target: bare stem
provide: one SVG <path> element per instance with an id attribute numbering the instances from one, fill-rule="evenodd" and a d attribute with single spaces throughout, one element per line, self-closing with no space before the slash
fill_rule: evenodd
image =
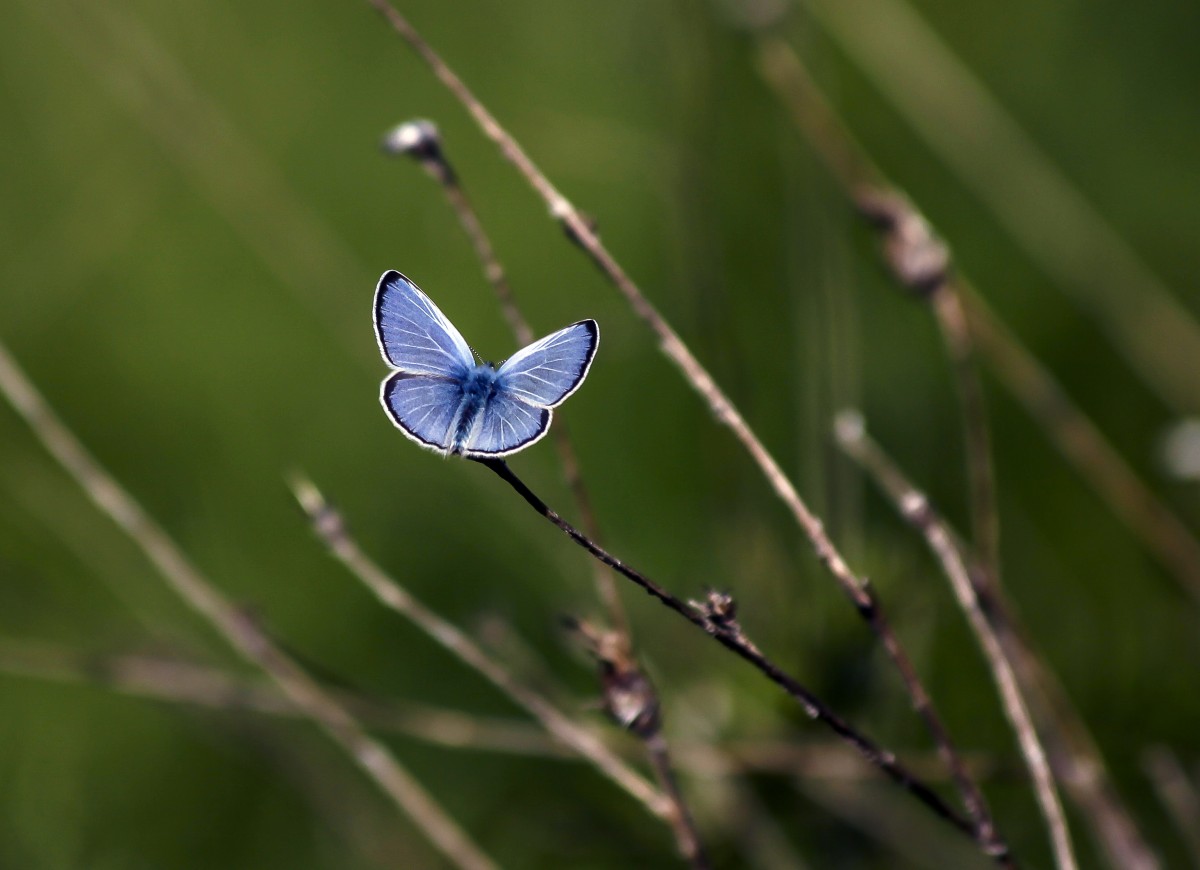
<path id="1" fill-rule="evenodd" d="M 1143 759 L 1143 766 L 1159 798 L 1185 842 L 1196 865 L 1200 868 L 1200 794 L 1195 783 L 1190 780 L 1175 754 L 1165 747 L 1158 746 L 1147 750 Z"/>
<path id="2" fill-rule="evenodd" d="M 330 506 L 318 489 L 306 479 L 293 483 L 296 497 L 310 519 L 317 534 L 335 557 L 387 607 L 403 616 L 445 649 L 488 680 L 515 703 L 533 716 L 556 738 L 590 761 L 599 771 L 640 802 L 655 816 L 670 821 L 671 806 L 649 781 L 634 771 L 598 738 L 565 715 L 541 695 L 518 681 L 490 655 L 459 629 L 429 609 L 370 559 L 347 531 L 340 514 Z"/>
<path id="3" fill-rule="evenodd" d="M 1189 593 L 1200 602 L 1200 547 L 1183 524 L 1128 467 L 1091 421 L 1073 404 L 1047 371 L 1001 324 L 960 276 L 951 282 L 957 301 L 965 307 L 974 347 L 1004 385 L 1027 409 L 1063 454 Z M 889 200 L 903 205 L 892 220 L 904 228 L 885 237 L 884 257 L 895 278 L 914 291 L 928 293 L 947 283 L 949 254 L 915 207 L 898 195 L 842 121 L 793 49 L 778 38 L 759 37 L 757 57 L 759 70 L 808 142 L 856 205 L 870 216 L 864 204 Z M 1154 870 L 1159 864 L 1113 786 L 1104 761 L 1084 723 L 1046 665 L 1033 649 L 1013 612 L 1007 612 L 996 588 L 988 612 L 1033 699 L 1046 698 L 1042 713 L 1048 742 L 1059 748 L 1050 755 L 1056 773 L 1085 812 L 1092 831 L 1115 867 Z M 987 583 L 982 572 L 972 573 Z"/>
<path id="4" fill-rule="evenodd" d="M 409 121 L 396 127 L 385 137 L 384 146 L 387 151 L 407 154 L 416 159 L 441 188 L 480 261 L 486 278 L 492 285 L 503 313 L 519 346 L 529 345 L 534 339 L 534 332 L 521 311 L 494 247 L 460 180 L 460 176 L 448 159 L 440 133 L 429 121 Z M 669 766 L 669 749 L 661 728 L 660 706 L 656 690 L 647 678 L 638 682 L 645 689 L 647 707 L 656 711 L 655 720 L 658 726 L 653 732 L 630 729 L 644 744 L 647 755 L 663 793 L 673 804 L 671 822 L 681 854 L 694 868 L 706 868 L 708 864 L 692 814 Z M 612 572 L 597 560 L 589 560 L 598 595 L 605 608 L 611 628 L 605 637 L 619 647 L 613 654 L 627 666 L 641 672 L 641 666 L 635 660 L 629 625 Z M 572 494 L 584 529 L 593 540 L 601 540 L 599 523 L 581 473 L 577 455 L 567 429 L 560 417 L 551 435 L 565 480 Z"/>
<path id="5" fill-rule="evenodd" d="M 646 323 L 658 339 L 660 350 L 675 364 L 687 382 L 706 403 L 715 420 L 729 428 L 748 453 L 809 540 L 819 560 L 854 603 L 857 611 L 877 634 L 902 678 L 910 697 L 954 774 L 955 782 L 979 833 L 979 841 L 988 854 L 1002 859 L 1009 851 L 996 830 L 982 794 L 969 776 L 898 638 L 894 635 L 867 583 L 852 571 L 824 529 L 824 523 L 811 512 L 788 477 L 725 393 L 602 243 L 589 221 L 563 196 L 450 67 L 387 0 L 368 0 L 467 110 L 485 134 L 545 202 L 551 214 L 627 301 L 634 313 Z"/>
<path id="6" fill-rule="evenodd" d="M 969 332 L 976 349 L 1009 392 L 1022 403 L 1072 465 L 1189 595 L 1200 604 L 1200 544 L 1182 521 L 1137 476 L 1090 419 L 1071 400 L 1047 369 L 1018 341 L 961 276 L 951 282 L 967 316 Z M 898 199 L 891 185 L 839 117 L 793 49 L 778 38 L 762 37 L 759 42 L 758 67 L 800 130 L 859 209 L 872 200 Z M 948 258 L 943 257 L 931 271 L 918 270 L 914 276 L 932 281 L 926 292 L 947 281 Z M 905 284 L 913 288 L 912 274 L 906 279 L 903 255 L 890 248 L 884 249 L 890 270 Z M 925 222 L 915 207 L 908 206 L 905 220 Z"/>
<path id="7" fill-rule="evenodd" d="M 447 157 L 441 133 L 430 121 L 408 121 L 391 130 L 384 140 L 384 149 L 389 152 L 406 154 L 418 161 L 427 174 L 437 182 L 467 237 L 498 300 L 503 315 L 519 347 L 529 345 L 535 338 L 535 333 L 518 305 L 504 268 L 497 255 L 494 246 L 462 184 L 461 177 Z M 601 540 L 599 525 L 587 488 L 582 478 L 576 452 L 560 415 L 551 433 L 564 478 L 573 496 L 584 528 L 592 539 Z M 605 607 L 610 624 L 628 639 L 628 623 L 612 574 L 603 565 L 591 561 L 598 594 Z"/>
<path id="8" fill-rule="evenodd" d="M 0 673 L 19 677 L 95 687 L 127 696 L 230 713 L 251 713 L 270 717 L 307 718 L 306 713 L 269 682 L 181 659 L 140 653 L 90 653 L 43 642 L 0 637 Z M 502 717 L 480 716 L 449 708 L 391 700 L 325 687 L 369 727 L 450 749 L 523 755 L 580 763 L 588 760 L 547 733 L 542 727 Z M 707 778 L 753 773 L 856 783 L 871 775 L 840 743 L 807 743 L 755 739 L 715 745 L 699 742 L 681 744 L 677 751 L 682 768 Z M 945 773 L 936 755 L 911 758 L 908 765 L 924 779 L 937 779 Z M 972 760 L 972 768 L 983 774 L 998 773 L 995 764 L 982 757 Z"/>
<path id="9" fill-rule="evenodd" d="M 161 574 L 170 588 L 198 615 L 207 621 L 243 658 L 261 668 L 281 690 L 337 743 L 420 830 L 446 858 L 459 867 L 480 870 L 496 866 L 424 789 L 397 761 L 382 743 L 369 736 L 355 717 L 307 674 L 195 568 L 171 538 L 98 463 L 53 412 L 4 347 L 0 343 L 0 392 L 24 419 L 45 448 L 77 482 L 93 502 L 123 530 Z"/>
<path id="10" fill-rule="evenodd" d="M 1200 358 L 1200 323 L 1079 188 L 1067 176 L 907 0 L 806 0 L 804 5 L 821 27 L 949 169 L 987 206 L 1021 248 L 1080 306 L 1093 314 L 1114 345 L 1149 388 L 1180 414 L 1200 409 L 1200 380 L 1195 375 L 1195 361 Z"/>
<path id="11" fill-rule="evenodd" d="M 673 769 L 668 743 L 660 728 L 646 737 L 643 741 L 656 778 L 662 791 L 671 801 L 674 818 L 672 824 L 680 853 L 691 866 L 700 870 L 711 866 L 696 826 Z"/>
<path id="12" fill-rule="evenodd" d="M 867 760 L 908 791 L 938 816 L 969 836 L 975 837 L 975 827 L 951 808 L 927 785 L 896 759 L 894 753 L 881 748 L 844 721 L 801 684 L 766 657 L 745 635 L 736 617 L 736 606 L 731 596 L 711 591 L 704 603 L 685 603 L 645 576 L 605 551 L 553 511 L 517 477 L 503 460 L 481 459 L 475 461 L 492 471 L 515 490 L 537 513 L 557 527 L 596 558 L 634 583 L 646 593 L 749 663 L 799 703 L 807 716 L 829 728 Z"/>
<path id="13" fill-rule="evenodd" d="M 0 673 L 67 683 L 95 685 L 124 695 L 233 713 L 244 712 L 276 717 L 307 718 L 306 713 L 270 683 L 184 660 L 143 654 L 88 654 L 48 644 L 0 638 Z M 475 716 L 457 710 L 414 703 L 397 703 L 325 686 L 326 690 L 368 727 L 452 749 L 470 749 L 542 757 L 575 757 L 573 752 L 534 726 L 504 718 Z"/>
<path id="14" fill-rule="evenodd" d="M 953 282 L 947 282 L 934 293 L 932 301 L 935 316 L 950 358 L 959 399 L 966 454 L 973 534 L 972 541 L 990 586 L 1000 586 L 999 522 L 995 473 L 987 408 L 979 375 L 970 327 L 958 289 Z"/>
<path id="15" fill-rule="evenodd" d="M 902 196 L 889 190 L 876 167 L 847 132 L 789 46 L 776 38 L 761 37 L 757 59 L 760 72 L 785 102 L 793 118 L 846 190 L 851 191 L 857 207 L 884 237 L 884 260 L 899 283 L 921 298 L 929 299 L 951 362 L 961 410 L 966 451 L 974 543 L 991 582 L 999 583 L 999 524 L 994 471 L 986 406 L 975 360 L 973 340 L 957 287 L 950 277 L 950 252 L 917 210 Z"/>
<path id="16" fill-rule="evenodd" d="M 978 641 L 999 691 L 1004 711 L 1015 733 L 1035 788 L 1037 798 L 1050 833 L 1057 866 L 1063 870 L 1074 870 L 1077 866 L 1064 813 L 1051 770 L 1009 659 L 981 605 L 967 567 L 950 531 L 925 496 L 912 485 L 867 434 L 861 417 L 853 412 L 844 412 L 838 419 L 837 434 L 839 444 L 846 453 L 863 467 L 894 503 L 901 514 L 925 539 L 939 561 Z"/>
<path id="17" fill-rule="evenodd" d="M 1052 374 L 1017 340 L 975 292 L 964 297 L 973 335 L 1001 382 L 1039 424 L 1057 448 L 1121 521 L 1128 526 L 1194 603 L 1200 605 L 1200 543 L 1187 526 L 1132 469 L 1098 427 L 1068 396 Z"/>
<path id="18" fill-rule="evenodd" d="M 694 821 L 671 767 L 671 756 L 663 730 L 663 720 L 658 692 L 639 662 L 632 654 L 627 637 L 614 629 L 601 629 L 584 620 L 568 618 L 569 626 L 583 641 L 597 664 L 602 688 L 605 708 L 612 720 L 640 740 L 660 786 L 672 805 L 673 817 L 671 821 L 680 854 L 694 867 L 708 867 L 708 861 Z"/>

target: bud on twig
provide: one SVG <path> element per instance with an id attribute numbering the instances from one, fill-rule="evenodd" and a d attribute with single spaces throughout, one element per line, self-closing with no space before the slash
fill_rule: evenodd
<path id="1" fill-rule="evenodd" d="M 392 156 L 407 155 L 416 160 L 429 172 L 444 183 L 454 183 L 455 176 L 442 148 L 442 142 L 439 130 L 432 121 L 421 119 L 414 119 L 395 126 L 385 134 L 381 141 L 381 147 L 384 152 Z"/>
<path id="2" fill-rule="evenodd" d="M 895 192 L 871 188 L 859 191 L 854 199 L 860 212 L 884 237 L 884 255 L 890 269 L 899 282 L 921 297 L 931 296 L 947 279 L 950 266 L 950 252 L 944 242 L 936 236 L 928 223 L 906 198 Z"/>
<path id="3" fill-rule="evenodd" d="M 640 669 L 629 651 L 626 637 L 616 632 L 600 629 L 585 621 L 567 617 L 567 626 L 582 638 L 589 652 L 598 663 L 605 709 L 617 724 L 645 740 L 659 733 L 662 724 L 657 694 L 652 683 Z"/>

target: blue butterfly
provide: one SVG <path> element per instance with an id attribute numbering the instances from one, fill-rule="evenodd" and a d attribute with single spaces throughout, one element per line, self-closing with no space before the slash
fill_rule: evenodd
<path id="1" fill-rule="evenodd" d="M 468 457 L 504 457 L 543 438 L 551 423 L 553 410 L 578 388 L 586 376 L 598 345 L 598 324 L 593 320 L 583 320 L 552 334 L 520 350 L 497 368 L 489 363 L 476 364 L 474 354 L 456 328 L 418 287 L 400 273 L 390 269 L 379 279 L 374 301 L 374 327 L 383 358 L 395 371 L 382 381 L 380 401 L 395 425 L 410 439 L 443 455 L 459 454 Z"/>

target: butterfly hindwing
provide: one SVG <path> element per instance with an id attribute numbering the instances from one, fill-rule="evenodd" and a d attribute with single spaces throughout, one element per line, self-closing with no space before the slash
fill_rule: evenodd
<path id="1" fill-rule="evenodd" d="M 472 351 L 458 331 L 427 296 L 408 279 L 397 271 L 390 270 L 383 274 L 377 286 L 374 307 L 374 320 L 377 339 L 383 356 L 393 368 L 411 374 L 426 374 L 460 379 L 475 363 Z"/>
<path id="2" fill-rule="evenodd" d="M 598 326 L 594 320 L 584 320 L 556 332 L 520 350 L 506 361 L 497 371 L 500 393 L 529 405 L 540 408 L 553 408 L 562 402 L 581 384 L 587 373 L 598 346 Z"/>
<path id="3" fill-rule="evenodd" d="M 503 456 L 514 452 L 540 439 L 546 432 L 550 424 L 552 413 L 549 409 L 534 407 L 497 391 L 479 413 L 479 417 L 468 436 L 463 451 L 466 455 L 485 456 Z"/>
<path id="4" fill-rule="evenodd" d="M 427 447 L 443 452 L 451 449 L 453 436 L 451 429 L 455 423 L 462 401 L 462 391 L 459 383 L 450 379 L 411 375 L 398 370 L 382 382 L 381 401 L 389 417 L 410 438 Z"/>

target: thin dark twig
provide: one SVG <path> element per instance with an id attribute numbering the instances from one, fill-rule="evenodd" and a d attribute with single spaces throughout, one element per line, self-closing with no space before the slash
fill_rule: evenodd
<path id="1" fill-rule="evenodd" d="M 480 261 L 486 278 L 494 289 L 504 316 L 519 346 L 529 345 L 534 339 L 534 332 L 519 308 L 504 268 L 487 233 L 460 180 L 460 176 L 447 157 L 442 137 L 434 124 L 428 121 L 409 121 L 395 127 L 384 139 L 384 149 L 390 153 L 402 153 L 413 157 L 441 188 Z M 658 726 L 653 732 L 630 729 L 642 742 L 661 789 L 673 806 L 670 820 L 681 854 L 694 869 L 703 870 L 709 865 L 694 819 L 671 768 L 668 743 L 661 729 L 660 705 L 653 684 L 643 676 L 641 666 L 635 660 L 628 620 L 612 572 L 597 560 L 589 560 L 599 598 L 603 604 L 612 630 L 606 633 L 606 639 L 618 648 L 611 651 L 611 657 L 619 658 L 644 688 L 647 706 L 656 711 L 655 720 Z M 599 523 L 581 473 L 578 458 L 566 426 L 559 418 L 551 435 L 565 481 L 572 494 L 584 528 L 591 539 L 601 541 Z"/>
<path id="2" fill-rule="evenodd" d="M 952 278 L 958 301 L 965 306 L 976 348 L 1002 383 L 1020 401 L 1075 468 L 1195 599 L 1200 602 L 1200 547 L 1181 522 L 1128 467 L 1090 419 L 1072 403 L 1047 370 L 1000 323 L 960 274 Z M 1055 771 L 1085 812 L 1092 832 L 1115 867 L 1154 870 L 1160 865 L 1112 784 L 1105 762 L 1080 715 L 1032 646 L 1015 613 L 1006 607 L 999 589 L 978 589 L 1032 699 L 1040 701 L 1039 717 L 1045 726 Z M 801 132 L 847 194 L 859 207 L 872 197 L 893 196 L 894 189 L 838 115 L 791 46 L 776 37 L 764 36 L 758 38 L 758 68 Z M 921 229 L 896 246 L 894 235 L 887 238 L 884 251 L 891 271 L 904 285 L 917 292 L 945 282 L 950 255 L 913 205 L 906 203 L 905 225 Z M 913 235 L 926 240 L 928 245 L 911 244 Z M 982 571 L 971 575 L 986 581 Z"/>
<path id="3" fill-rule="evenodd" d="M 856 412 L 842 412 L 837 422 L 837 439 L 842 449 L 866 471 L 894 503 L 901 514 L 925 539 L 941 564 L 961 609 L 965 614 L 996 682 L 1005 713 L 1016 735 L 1032 779 L 1036 796 L 1049 829 L 1057 865 L 1066 870 L 1075 870 L 1077 865 L 1065 816 L 1050 767 L 1009 658 L 981 605 L 968 569 L 951 533 L 926 496 L 913 486 L 868 435 L 861 417 Z"/>
<path id="4" fill-rule="evenodd" d="M 484 133 L 545 202 L 551 214 L 627 301 L 634 313 L 645 322 L 657 337 L 661 351 L 675 364 L 689 385 L 703 398 L 715 420 L 728 427 L 747 452 L 809 540 L 819 560 L 851 600 L 856 609 L 878 636 L 901 676 L 912 703 L 920 715 L 948 766 L 976 829 L 978 841 L 986 853 L 1003 861 L 1009 849 L 998 833 L 978 786 L 972 782 L 959 754 L 899 640 L 895 636 L 867 582 L 853 572 L 825 530 L 822 520 L 812 513 L 788 477 L 729 398 L 602 243 L 588 219 L 558 191 L 511 136 L 406 19 L 385 0 L 368 0 L 469 112 Z"/>
<path id="5" fill-rule="evenodd" d="M 537 513 L 557 527 L 596 558 L 632 582 L 657 601 L 703 631 L 717 642 L 745 660 L 799 703 L 808 717 L 823 724 L 848 743 L 867 760 L 908 791 L 938 816 L 969 836 L 975 837 L 975 826 L 947 805 L 934 790 L 917 777 L 888 750 L 883 749 L 843 720 L 801 684 L 771 661 L 745 636 L 736 617 L 736 608 L 730 596 L 711 591 L 703 604 L 684 602 L 647 577 L 610 554 L 564 520 L 527 487 L 502 459 L 475 459 L 514 489 Z"/>
<path id="6" fill-rule="evenodd" d="M 94 504 L 128 535 L 186 605 L 216 630 L 243 659 L 261 668 L 306 715 L 339 745 L 450 862 L 471 870 L 487 870 L 496 866 L 394 757 L 386 746 L 368 734 L 359 721 L 263 632 L 193 565 L 171 537 L 145 511 L 139 503 L 100 465 L 58 417 L 0 343 L 0 392 L 23 418 L 44 447 L 75 480 Z"/>

